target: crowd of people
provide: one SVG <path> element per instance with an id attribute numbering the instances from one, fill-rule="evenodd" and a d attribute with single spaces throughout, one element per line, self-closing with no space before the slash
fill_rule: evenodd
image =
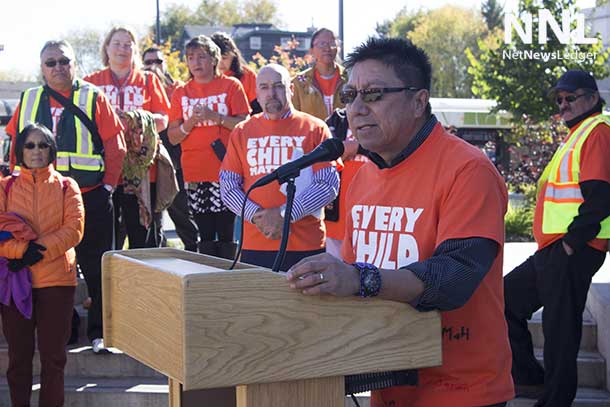
<path id="1" fill-rule="evenodd" d="M 94 354 L 104 353 L 100 262 L 104 252 L 119 248 L 150 248 L 165 245 L 161 213 L 167 209 L 186 250 L 231 259 L 236 257 L 235 216 L 244 213 L 242 262 L 271 268 L 277 255 L 286 214 L 286 190 L 275 181 L 246 194 L 257 181 L 287 163 L 309 153 L 330 138 L 340 139 L 344 152 L 340 158 L 303 169 L 295 181 L 296 192 L 289 220 L 291 228 L 283 264 L 288 286 L 304 295 L 377 297 L 407 303 L 420 312 L 439 310 L 443 328 L 465 331 L 463 341 L 442 334 L 443 365 L 420 370 L 417 385 L 404 385 L 400 374 L 376 375 L 387 387 L 371 392 L 372 407 L 477 406 L 502 407 L 517 394 L 538 398 L 536 406 L 571 406 L 577 385 L 576 362 L 586 295 L 594 273 L 602 266 L 610 232 L 610 163 L 604 159 L 610 149 L 610 121 L 601 114 L 603 104 L 594 77 L 583 71 L 566 71 L 549 93 L 570 131 L 540 177 L 534 231 L 539 250 L 503 279 L 502 268 L 507 191 L 504 180 L 483 152 L 446 130 L 431 111 L 432 67 L 424 50 L 403 39 L 369 39 L 349 54 L 343 67 L 337 59 L 339 41 L 329 28 L 315 31 L 311 39 L 312 66 L 292 78 L 284 66 L 269 63 L 256 73 L 247 65 L 229 34 L 193 37 L 184 47 L 189 76 L 185 83 L 168 74 L 164 53 L 157 47 L 146 48 L 140 59 L 135 34 L 127 27 L 113 27 L 100 47 L 104 69 L 78 80 L 74 50 L 66 41 L 47 41 L 39 54 L 44 85 L 23 91 L 18 108 L 6 129 L 11 138 L 11 175 L 0 180 L 0 314 L 9 349 L 8 381 L 13 406 L 29 406 L 32 387 L 32 362 L 36 340 L 42 361 L 40 405 L 63 406 L 63 378 L 78 269 L 85 278 L 90 298 L 87 333 Z M 534 357 L 527 321 L 543 305 L 544 369 Z"/>

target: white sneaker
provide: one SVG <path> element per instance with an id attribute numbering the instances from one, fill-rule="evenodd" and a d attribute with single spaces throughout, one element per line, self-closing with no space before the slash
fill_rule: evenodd
<path id="1" fill-rule="evenodd" d="M 111 352 L 104 346 L 104 342 L 103 338 L 97 338 L 92 341 L 92 349 L 95 354 L 103 354 Z"/>

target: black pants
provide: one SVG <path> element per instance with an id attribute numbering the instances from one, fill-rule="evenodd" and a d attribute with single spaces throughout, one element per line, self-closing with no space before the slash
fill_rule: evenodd
<path id="1" fill-rule="evenodd" d="M 114 219 L 113 221 L 113 203 L 109 193 L 104 187 L 99 187 L 93 190 L 83 193 L 85 216 L 84 237 L 76 249 L 78 264 L 85 278 L 92 303 L 88 311 L 88 319 L 87 334 L 90 340 L 101 338 L 103 334 L 102 317 L 101 272 L 101 259 L 104 252 L 112 249 Z"/>
<path id="2" fill-rule="evenodd" d="M 512 373 L 515 384 L 524 385 L 535 385 L 544 384 L 544 392 L 536 406 L 570 407 L 576 395 L 577 381 L 577 357 L 581 339 L 582 327 L 582 315 L 584 311 L 588 291 L 593 276 L 602 265 L 605 258 L 605 253 L 587 246 L 570 256 L 567 255 L 560 240 L 536 253 L 515 269 L 504 278 L 505 300 L 505 310 L 513 359 Z M 532 339 L 527 327 L 527 321 L 540 307 L 544 307 L 542 317 L 542 324 L 545 341 L 544 346 L 544 370 L 534 357 Z"/>
<path id="3" fill-rule="evenodd" d="M 176 174 L 180 187 L 180 189 L 171 206 L 167 209 L 168 213 L 174 224 L 177 235 L 182 241 L 186 250 L 193 251 L 197 251 L 198 233 L 197 227 L 189 211 L 186 191 L 183 188 L 183 179 L 181 174 L 181 170 L 177 170 Z"/>
<path id="4" fill-rule="evenodd" d="M 243 250 L 241 255 L 240 262 L 251 264 L 271 269 L 275 260 L 278 251 L 276 251 Z M 284 261 L 280 269 L 282 271 L 286 271 L 301 260 L 307 257 L 325 252 L 325 249 L 318 249 L 320 250 L 306 251 L 287 251 L 285 255 Z"/>
<path id="5" fill-rule="evenodd" d="M 232 242 L 233 238 L 235 216 L 232 212 L 226 211 L 211 213 L 198 213 L 194 214 L 194 219 L 197 226 L 201 241 L 212 241 L 216 240 L 224 242 Z"/>
<path id="6" fill-rule="evenodd" d="M 139 209 L 139 205 L 136 195 L 124 193 L 122 186 L 119 186 L 114 193 L 113 198 L 115 209 L 115 226 L 116 234 L 115 239 L 117 249 L 122 249 L 126 234 L 129 241 L 129 249 L 143 248 L 160 247 L 164 239 L 162 229 L 162 213 L 152 213 L 153 221 L 149 229 L 140 224 Z M 154 198 L 156 191 L 156 183 L 151 183 L 150 190 L 151 198 L 154 202 Z"/>

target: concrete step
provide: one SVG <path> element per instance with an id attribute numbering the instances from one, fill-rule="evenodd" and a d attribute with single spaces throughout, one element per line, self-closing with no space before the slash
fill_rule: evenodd
<path id="1" fill-rule="evenodd" d="M 76 345 L 72 345 L 68 347 L 68 357 L 65 372 L 65 377 L 76 377 L 130 379 L 131 377 L 152 378 L 163 378 L 164 376 L 152 369 L 144 365 L 115 348 L 110 348 L 111 354 L 93 354 L 90 344 L 85 341 L 81 341 L 81 343 Z M 5 373 L 8 367 L 8 349 L 5 345 L 0 348 L 0 372 Z M 40 374 L 40 363 L 37 351 L 34 360 L 34 375 Z"/>
<path id="2" fill-rule="evenodd" d="M 109 406 L 132 407 L 168 407 L 168 393 L 167 378 L 143 378 L 135 377 L 118 379 L 104 378 L 77 378 L 65 377 L 65 407 L 104 407 Z M 10 406 L 10 397 L 5 376 L 0 378 L 0 406 Z M 37 377 L 35 377 L 33 386 L 32 405 L 38 405 L 38 400 L 40 385 Z"/>
<path id="3" fill-rule="evenodd" d="M 610 407 L 610 393 L 604 390 L 582 387 L 577 389 L 577 395 L 572 407 Z M 537 400 L 522 398 L 516 398 L 508 403 L 507 407 L 533 407 L 536 401 Z"/>
<path id="4" fill-rule="evenodd" d="M 597 351 L 597 325 L 587 309 L 583 314 L 583 326 L 581 343 L 580 348 L 581 350 L 590 351 Z M 535 348 L 543 348 L 544 344 L 544 337 L 542 327 L 542 309 L 534 314 L 528 324 L 529 330 L 532 336 L 532 340 Z"/>
<path id="5" fill-rule="evenodd" d="M 578 379 L 578 385 L 582 387 L 597 388 L 604 388 L 606 383 L 606 376 L 605 361 L 603 357 L 597 352 L 580 351 L 578 357 L 577 363 Z M 543 365 L 543 354 L 542 349 L 535 349 L 534 352 L 539 362 Z"/>

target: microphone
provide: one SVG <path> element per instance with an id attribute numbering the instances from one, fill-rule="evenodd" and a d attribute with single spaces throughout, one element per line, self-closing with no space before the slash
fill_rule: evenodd
<path id="1" fill-rule="evenodd" d="M 335 137 L 324 141 L 309 153 L 293 161 L 287 163 L 279 167 L 271 173 L 264 176 L 255 182 L 250 189 L 252 189 L 266 185 L 277 179 L 281 183 L 285 182 L 288 178 L 299 176 L 300 170 L 319 162 L 333 161 L 339 158 L 343 155 L 344 149 L 343 142 Z"/>

